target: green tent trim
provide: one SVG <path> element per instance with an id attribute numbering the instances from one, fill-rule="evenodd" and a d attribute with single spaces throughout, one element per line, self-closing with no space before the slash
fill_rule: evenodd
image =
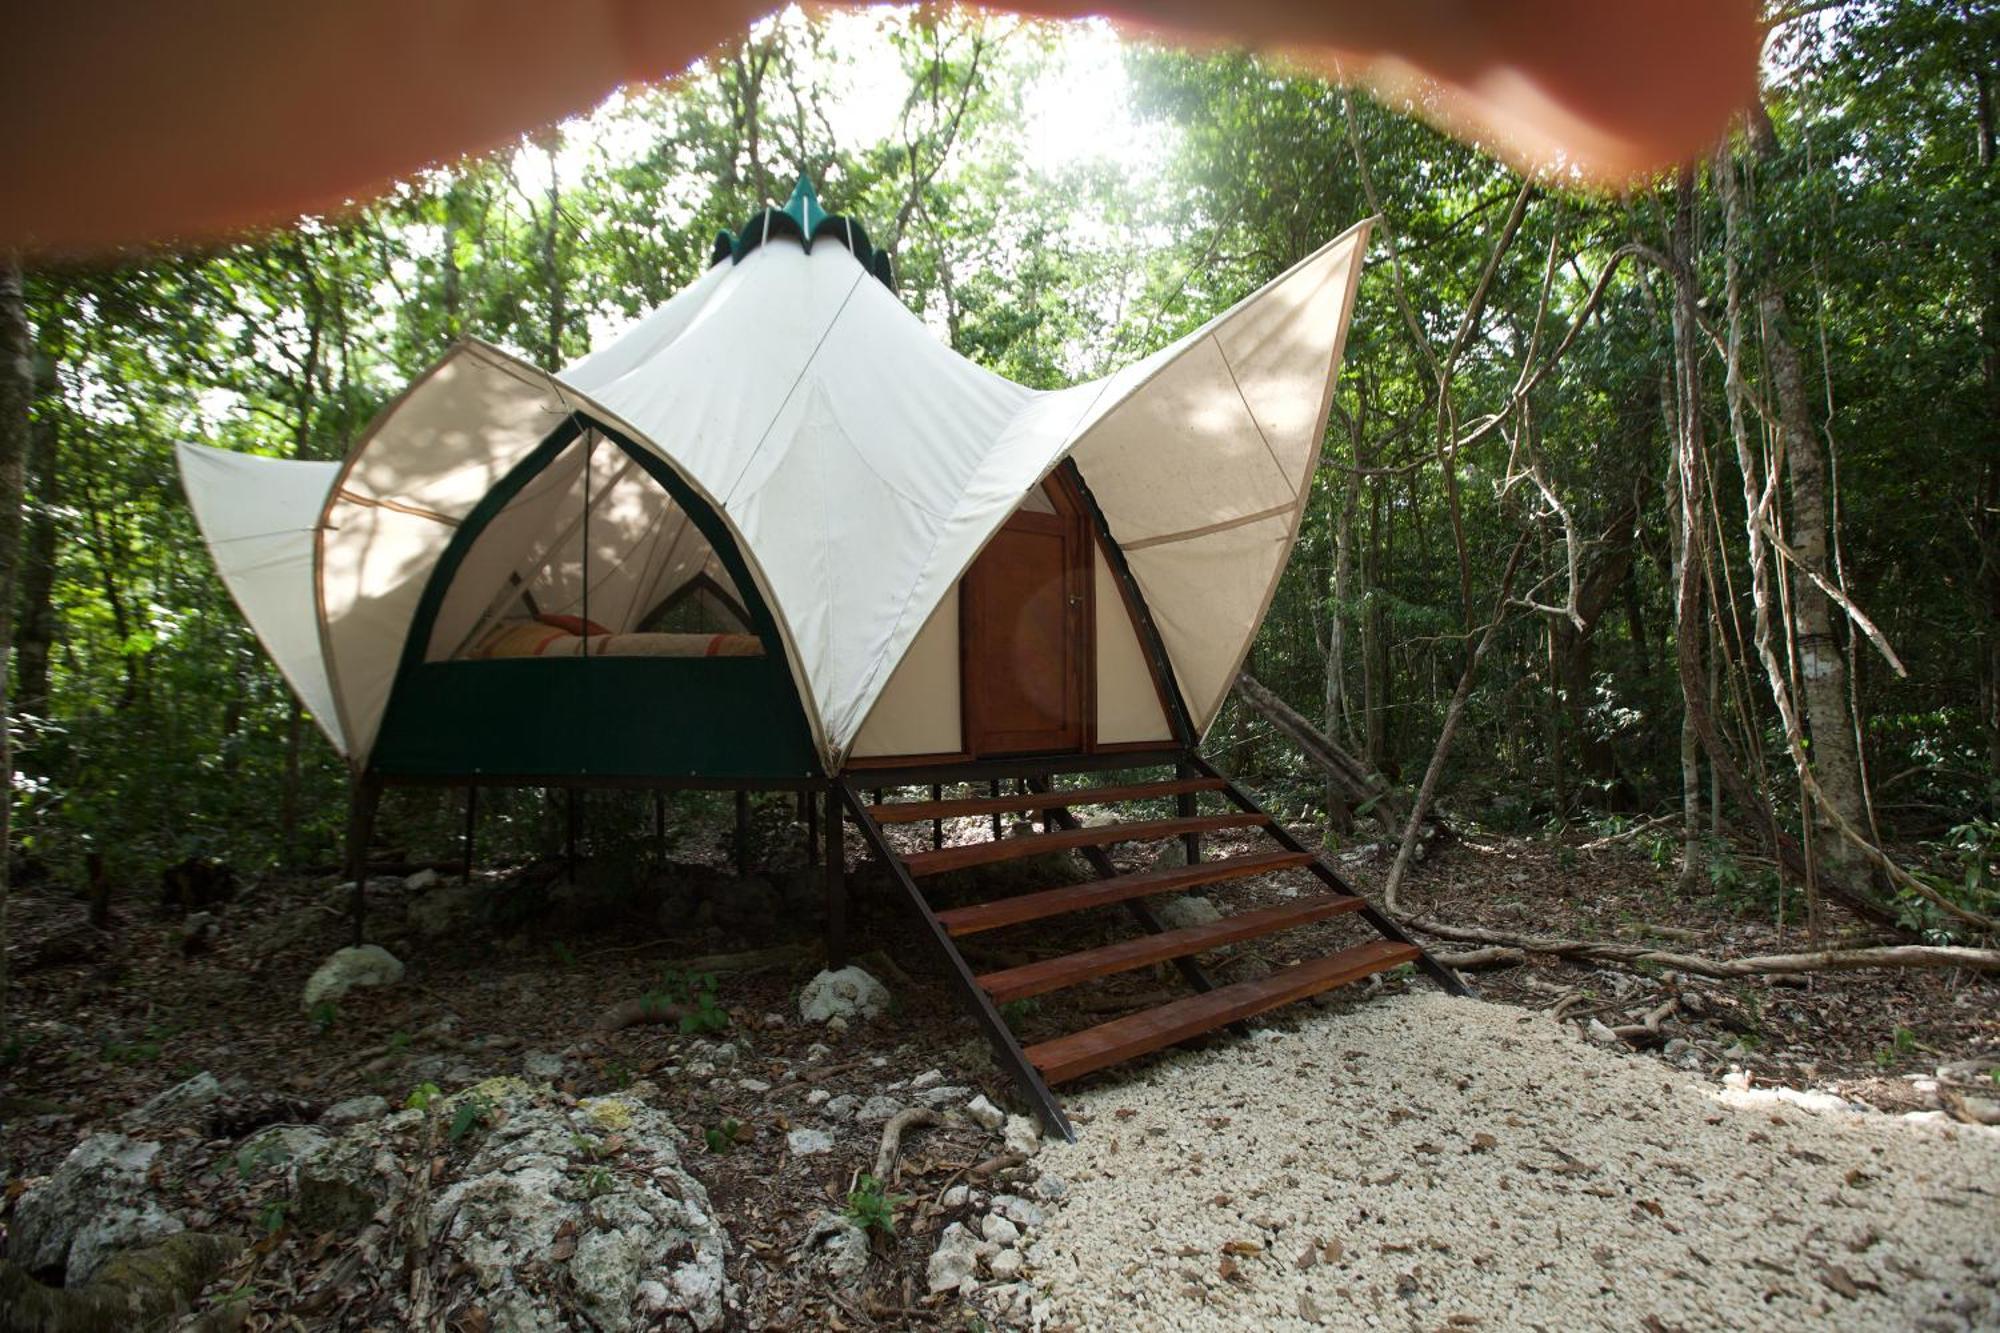
<path id="1" fill-rule="evenodd" d="M 712 252 L 712 262 L 719 263 L 724 257 L 738 263 L 754 249 L 776 237 L 789 236 L 798 240 L 808 254 L 821 236 L 830 236 L 850 250 L 861 264 L 892 292 L 896 290 L 891 260 L 887 252 L 871 245 L 866 227 L 848 216 L 827 213 L 820 204 L 811 178 L 801 173 L 785 206 L 765 209 L 749 217 L 735 233 L 719 230 Z"/>

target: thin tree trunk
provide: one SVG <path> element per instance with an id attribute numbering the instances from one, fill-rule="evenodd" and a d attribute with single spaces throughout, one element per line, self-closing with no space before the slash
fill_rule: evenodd
<path id="1" fill-rule="evenodd" d="M 1421 827 L 1428 815 L 1441 775 L 1453 746 L 1479 667 L 1505 618 L 1516 574 L 1529 536 L 1525 530 L 1514 546 L 1501 579 L 1491 617 L 1466 660 L 1424 776 L 1406 820 L 1400 845 L 1384 884 L 1383 897 L 1385 909 L 1392 914 L 1401 915 L 1398 897 L 1400 886 L 1418 841 Z"/>
<path id="2" fill-rule="evenodd" d="M 27 319 L 22 271 L 17 258 L 10 254 L 0 258 L 0 773 L 12 773 L 7 694 L 13 633 L 24 465 L 28 448 L 30 402 L 33 394 L 32 343 Z M 9 1040 L 11 1033 L 8 1006 L 10 983 L 7 965 L 9 886 L 11 854 L 11 799 L 0 799 L 0 1047 Z"/>
<path id="3" fill-rule="evenodd" d="M 50 701 L 50 661 L 56 626 L 53 592 L 56 575 L 60 494 L 57 366 L 61 355 L 59 327 L 52 319 L 37 331 L 37 349 L 34 362 L 36 414 L 31 429 L 27 464 L 26 531 L 20 569 L 21 593 L 15 648 L 17 677 L 16 712 L 20 714 L 46 719 Z"/>
<path id="4" fill-rule="evenodd" d="M 1765 273 L 1756 298 L 1761 322 L 1760 335 L 1770 366 L 1780 430 L 1780 450 L 1786 461 L 1791 501 L 1787 530 L 1803 573 L 1793 576 L 1790 587 L 1806 727 L 1810 737 L 1813 771 L 1831 809 L 1855 828 L 1869 823 L 1854 718 L 1850 712 L 1846 662 L 1835 636 L 1831 601 L 1809 575 L 1832 581 L 1827 525 L 1828 505 L 1825 457 L 1809 410 L 1800 355 L 1789 333 L 1790 317 L 1784 294 Z M 1821 868 L 1857 892 L 1864 892 L 1872 879 L 1868 864 L 1815 806 L 1816 845 L 1821 854 Z M 1745 193 L 1730 162 L 1719 173 L 1732 223 L 1727 240 L 1732 264 L 1741 267 L 1749 243 Z M 1777 151 L 1768 123 L 1760 112 L 1752 116 L 1751 141 L 1760 158 L 1769 161 Z"/>
<path id="5" fill-rule="evenodd" d="M 1668 471 L 1669 519 L 1674 587 L 1676 663 L 1683 704 L 1679 743 L 1682 802 L 1682 851 L 1678 885 L 1683 894 L 1693 892 L 1705 871 L 1705 855 L 1701 835 L 1701 716 L 1706 699 L 1696 702 L 1703 631 L 1701 565 L 1704 557 L 1706 526 L 1701 517 L 1702 490 L 1695 478 L 1695 467 L 1702 455 L 1698 355 L 1692 348 L 1694 301 L 1690 268 L 1693 182 L 1690 173 L 1684 171 L 1677 189 L 1677 204 L 1670 232 L 1673 296 L 1670 312 L 1674 354 L 1671 390 L 1663 383 L 1662 406 L 1674 459 Z"/>

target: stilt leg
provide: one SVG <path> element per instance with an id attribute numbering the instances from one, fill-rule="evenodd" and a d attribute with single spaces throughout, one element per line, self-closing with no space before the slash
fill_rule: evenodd
<path id="1" fill-rule="evenodd" d="M 578 861 L 578 846 L 580 837 L 582 814 L 579 793 L 575 787 L 566 788 L 567 807 L 565 860 L 566 866 L 566 877 L 572 882 L 576 880 Z"/>
<path id="2" fill-rule="evenodd" d="M 654 828 L 653 832 L 656 856 L 664 862 L 666 850 L 666 819 L 664 794 L 656 791 L 653 796 L 653 816 Z"/>
<path id="3" fill-rule="evenodd" d="M 820 837 L 819 820 L 820 802 L 814 793 L 802 789 L 799 795 L 805 823 L 805 834 L 806 852 L 809 864 L 819 858 L 819 841 Z"/>
<path id="4" fill-rule="evenodd" d="M 348 837 L 348 869 L 353 882 L 351 913 L 354 945 L 359 946 L 363 943 L 366 902 L 365 895 L 367 877 L 369 845 L 381 789 L 379 780 L 372 775 L 363 775 L 357 779 L 351 801 Z"/>
<path id="5" fill-rule="evenodd" d="M 1182 834 L 1186 863 L 1192 865 L 1201 861 L 1201 839 L 1198 833 Z M 1177 797 L 1177 815 L 1183 818 L 1194 818 L 1198 812 L 1198 796 L 1194 793 L 1185 793 Z M 1198 776 L 1192 765 L 1184 760 L 1176 765 L 1176 776 L 1183 779 Z"/>
<path id="6" fill-rule="evenodd" d="M 463 846 L 463 878 L 468 885 L 472 881 L 475 858 L 476 825 L 478 801 L 478 787 L 469 785 L 466 789 Z"/>
<path id="7" fill-rule="evenodd" d="M 941 849 L 943 845 L 942 819 L 933 819 L 932 824 L 932 840 L 934 849 Z M 930 788 L 930 799 L 935 802 L 942 799 L 942 785 L 933 783 Z"/>
<path id="8" fill-rule="evenodd" d="M 1001 840 L 1003 829 L 1003 815 L 996 811 L 991 817 L 992 838 L 996 841 Z M 1000 779 L 995 778 L 989 781 L 989 794 L 996 799 L 1001 795 L 1002 784 Z"/>
<path id="9" fill-rule="evenodd" d="M 750 794 L 745 788 L 735 791 L 734 808 L 735 821 L 734 860 L 737 876 L 742 877 L 748 874 L 750 863 Z"/>
<path id="10" fill-rule="evenodd" d="M 847 897 L 844 872 L 844 813 L 837 788 L 829 786 L 825 797 L 824 868 L 826 899 L 826 927 L 825 942 L 828 968 L 836 971 L 847 964 Z"/>

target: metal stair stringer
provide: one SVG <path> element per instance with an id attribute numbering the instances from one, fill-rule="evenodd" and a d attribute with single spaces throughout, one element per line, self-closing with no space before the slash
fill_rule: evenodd
<path id="1" fill-rule="evenodd" d="M 901 854 L 888 841 L 861 794 L 847 777 L 834 780 L 843 802 L 865 840 L 893 875 L 909 904 L 922 919 L 936 948 L 943 954 L 962 1003 L 983 1030 L 1001 1067 L 1006 1069 L 1030 1106 L 1034 1108 L 1046 1131 L 1074 1143 L 1076 1134 L 1045 1079 L 1029 1061 L 989 994 L 976 983 L 975 976 L 958 947 L 915 882 Z"/>

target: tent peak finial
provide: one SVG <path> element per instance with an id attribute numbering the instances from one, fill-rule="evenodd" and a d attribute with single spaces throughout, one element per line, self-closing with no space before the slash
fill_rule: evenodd
<path id="1" fill-rule="evenodd" d="M 821 204 L 809 173 L 800 171 L 787 202 L 781 207 L 767 207 L 749 217 L 737 231 L 720 230 L 713 248 L 712 263 L 720 263 L 725 257 L 739 263 L 754 249 L 777 236 L 792 236 L 810 254 L 815 240 L 829 235 L 844 246 L 884 285 L 895 290 L 892 265 L 887 252 L 871 246 L 865 226 L 852 218 L 828 213 Z"/>

